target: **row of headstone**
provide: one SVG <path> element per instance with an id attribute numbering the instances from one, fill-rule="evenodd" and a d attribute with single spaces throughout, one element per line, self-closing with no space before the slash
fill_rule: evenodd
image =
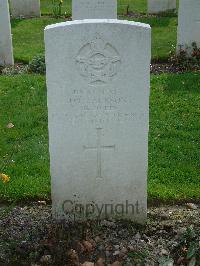
<path id="1" fill-rule="evenodd" d="M 193 0 L 189 1 L 185 0 L 181 0 L 179 4 L 178 26 L 177 49 L 177 54 L 182 50 L 187 50 L 189 55 L 192 49 L 192 44 L 195 43 L 199 48 L 200 44 L 200 0 Z M 117 19 L 117 0 L 78 0 L 73 0 L 72 9 L 73 16 L 73 20 L 86 18 L 90 19 L 95 18 L 106 18 Z M 0 65 L 5 64 L 13 64 L 12 47 L 12 40 L 10 28 L 9 15 L 7 11 L 8 9 L 8 5 L 7 1 L 3 0 L 1 2 L 2 7 L 0 11 L 3 15 L 2 14 L 0 18 L 5 23 L 1 23 L 0 32 Z M 26 16 L 40 16 L 40 0 L 10 0 L 10 8 L 13 15 L 17 17 L 21 15 Z M 166 7 L 170 9 L 175 6 L 176 1 L 172 0 L 149 0 L 149 9 L 152 5 L 157 6 L 157 11 L 161 11 L 161 5 L 162 7 L 164 2 Z M 151 11 L 153 12 L 156 10 L 152 8 Z"/>
<path id="2" fill-rule="evenodd" d="M 24 17 L 40 17 L 40 0 L 9 0 L 10 4 L 10 11 L 13 18 Z"/>
<path id="3" fill-rule="evenodd" d="M 14 62 L 13 57 L 12 38 L 11 31 L 10 18 L 9 9 L 8 0 L 0 0 L 0 66 L 7 65 L 12 65 Z"/>
<path id="4" fill-rule="evenodd" d="M 117 2 L 114 0 L 110 1 L 100 0 L 77 0 L 72 2 L 72 8 L 73 20 L 77 19 L 77 18 L 81 19 L 86 16 L 91 18 L 97 18 L 95 19 L 101 18 L 101 13 L 103 9 L 105 18 L 116 18 L 117 14 Z M 20 17 L 40 17 L 40 0 L 10 0 L 10 10 L 13 18 Z M 176 0 L 148 0 L 148 13 L 153 13 L 154 14 L 162 12 L 171 11 L 176 9 Z"/>
<path id="5" fill-rule="evenodd" d="M 49 144 L 50 152 L 52 187 L 52 200 L 54 217 L 59 218 L 74 219 L 114 217 L 128 218 L 141 223 L 145 223 L 147 211 L 147 173 L 148 151 L 149 99 L 150 77 L 151 31 L 149 25 L 140 23 L 109 19 L 117 17 L 116 6 L 116 1 L 110 0 L 105 0 L 97 11 L 98 1 L 93 0 L 84 5 L 84 1 L 80 1 L 81 7 L 73 6 L 74 13 L 72 17 L 84 19 L 47 26 L 45 30 L 46 63 L 47 69 L 48 109 Z M 95 17 L 95 13 L 100 19 L 87 19 Z"/>

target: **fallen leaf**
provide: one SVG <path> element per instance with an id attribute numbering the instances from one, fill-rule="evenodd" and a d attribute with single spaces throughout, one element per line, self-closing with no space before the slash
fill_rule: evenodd
<path id="1" fill-rule="evenodd" d="M 186 203 L 186 206 L 190 209 L 196 210 L 198 208 L 197 205 L 196 205 L 192 203 Z"/>
<path id="2" fill-rule="evenodd" d="M 91 252 L 93 249 L 93 245 L 88 241 L 83 241 L 82 243 L 86 251 L 87 252 Z"/>
<path id="3" fill-rule="evenodd" d="M 74 265 L 78 266 L 79 264 L 79 258 L 75 250 L 71 249 L 67 252 L 67 256 L 69 259 L 73 264 Z"/>
<path id="4" fill-rule="evenodd" d="M 114 261 L 116 262 L 112 263 L 112 266 L 122 266 L 122 263 L 118 261 Z"/>
<path id="5" fill-rule="evenodd" d="M 42 205 L 46 205 L 46 201 L 38 201 L 38 203 Z"/>
<path id="6" fill-rule="evenodd" d="M 99 258 L 96 263 L 96 266 L 105 266 L 105 260 L 103 258 Z"/>
<path id="7" fill-rule="evenodd" d="M 87 261 L 83 263 L 82 266 L 94 266 L 96 265 L 92 262 L 89 262 Z"/>
<path id="8" fill-rule="evenodd" d="M 8 125 L 7 123 L 7 128 L 13 128 L 14 126 L 14 124 L 10 123 Z"/>

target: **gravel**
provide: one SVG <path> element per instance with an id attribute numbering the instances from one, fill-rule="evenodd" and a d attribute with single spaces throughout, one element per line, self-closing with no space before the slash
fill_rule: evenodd
<path id="1" fill-rule="evenodd" d="M 54 221 L 51 216 L 51 205 L 45 205 L 45 202 L 36 202 L 26 206 L 0 206 L 0 265 L 30 265 L 34 266 L 39 265 L 94 265 L 98 266 L 107 265 L 168 265 L 189 265 L 186 263 L 196 263 L 192 265 L 200 265 L 200 257 L 198 257 L 200 238 L 199 239 L 200 225 L 200 212 L 199 205 L 193 203 L 189 203 L 179 206 L 172 206 L 150 207 L 148 210 L 148 218 L 146 226 L 140 226 L 128 221 L 116 221 L 112 220 L 77 222 L 71 223 Z M 190 242 L 196 245 L 193 256 L 187 260 L 188 250 L 188 246 Z"/>

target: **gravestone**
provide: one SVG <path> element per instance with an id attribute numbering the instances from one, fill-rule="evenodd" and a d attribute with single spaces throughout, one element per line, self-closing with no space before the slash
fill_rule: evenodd
<path id="1" fill-rule="evenodd" d="M 150 37 L 151 33 L 149 25 L 133 22 L 113 20 L 79 20 L 47 26 L 45 30 L 46 59 L 47 73 L 49 143 L 51 166 L 53 214 L 58 219 L 64 218 L 69 219 L 73 216 L 77 219 L 83 219 L 87 217 L 113 217 L 128 218 L 141 223 L 145 222 L 147 210 L 147 175 L 148 153 L 149 96 L 150 80 L 150 61 L 151 45 Z"/>
<path id="2" fill-rule="evenodd" d="M 148 13 L 151 14 L 162 13 L 160 12 L 174 11 L 176 8 L 176 0 L 148 0 Z"/>
<path id="3" fill-rule="evenodd" d="M 14 62 L 13 57 L 12 39 L 11 32 L 10 17 L 9 13 L 9 9 L 8 0 L 0 0 L 0 64 L 1 66 L 8 65 L 13 65 Z"/>
<path id="4" fill-rule="evenodd" d="M 184 50 L 188 52 L 188 55 L 190 55 L 192 51 L 192 43 L 196 43 L 197 47 L 200 48 L 200 1 L 198 0 L 189 0 L 191 1 L 185 0 L 181 0 L 179 4 L 178 20 L 177 41 L 177 53 L 179 53 L 180 49 Z"/>
<path id="5" fill-rule="evenodd" d="M 11 14 L 13 18 L 22 17 L 40 17 L 40 0 L 10 0 L 10 8 Z"/>
<path id="6" fill-rule="evenodd" d="M 73 0 L 72 3 L 72 18 L 73 20 L 90 19 L 117 19 L 117 0 Z"/>

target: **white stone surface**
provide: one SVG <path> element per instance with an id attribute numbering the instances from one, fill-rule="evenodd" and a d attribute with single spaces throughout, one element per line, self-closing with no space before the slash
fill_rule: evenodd
<path id="1" fill-rule="evenodd" d="M 177 52 L 179 52 L 180 48 L 186 50 L 186 48 L 189 54 L 190 54 L 192 46 L 192 43 L 195 42 L 199 48 L 200 46 L 200 0 L 181 0 L 179 4 L 178 24 L 177 37 Z"/>
<path id="2" fill-rule="evenodd" d="M 48 99 L 48 121 L 51 168 L 53 213 L 58 218 L 66 217 L 72 211 L 72 207 L 79 203 L 83 205 L 90 204 L 96 216 L 98 216 L 98 208 L 105 214 L 115 217 L 117 213 L 124 218 L 129 217 L 133 220 L 144 223 L 146 218 L 147 200 L 147 180 L 148 146 L 149 102 L 150 75 L 151 31 L 149 25 L 133 22 L 113 20 L 77 20 L 72 22 L 67 22 L 48 26 L 45 31 Z M 120 215 L 120 205 L 116 204 L 123 204 Z M 128 208 L 128 204 L 134 205 Z"/>
<path id="3" fill-rule="evenodd" d="M 172 10 L 175 10 L 176 8 L 176 0 L 148 0 L 148 13 L 152 14 L 161 13 L 159 12 L 164 12 Z"/>
<path id="4" fill-rule="evenodd" d="M 73 20 L 90 19 L 116 19 L 117 17 L 117 0 L 72 0 L 72 18 Z"/>
<path id="5" fill-rule="evenodd" d="M 11 13 L 14 18 L 22 16 L 23 17 L 40 17 L 40 0 L 10 0 L 10 9 Z"/>
<path id="6" fill-rule="evenodd" d="M 13 65 L 14 62 L 13 57 L 12 39 L 11 30 L 10 20 L 9 9 L 8 0 L 0 0 L 0 65 Z"/>

